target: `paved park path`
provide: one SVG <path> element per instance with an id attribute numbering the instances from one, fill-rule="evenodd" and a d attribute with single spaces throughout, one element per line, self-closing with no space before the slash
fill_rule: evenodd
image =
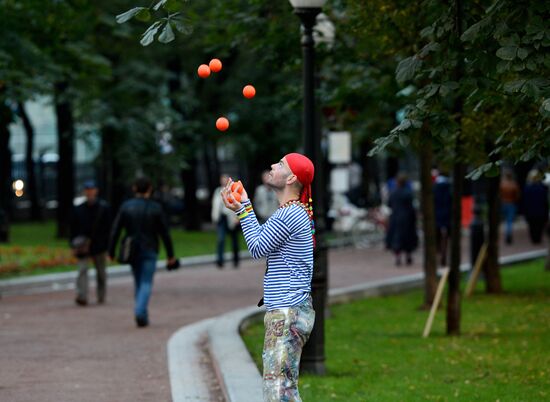
<path id="1" fill-rule="evenodd" d="M 73 290 L 30 295 L 6 296 L 0 300 L 0 402 L 159 402 L 171 400 L 169 379 L 167 369 L 166 344 L 170 336 L 180 327 L 239 308 L 255 304 L 260 294 L 265 262 L 246 260 L 237 271 L 229 267 L 220 271 L 211 264 L 172 272 L 162 271 L 157 273 L 150 308 L 151 327 L 136 329 L 133 318 L 133 285 L 130 276 L 110 280 L 108 284 L 108 302 L 104 305 L 96 305 L 94 296 L 86 309 L 75 305 Z M 414 266 L 394 268 L 392 255 L 382 249 L 358 250 L 348 248 L 329 250 L 329 284 L 332 289 L 380 279 L 419 272 L 421 268 L 421 255 L 417 251 Z M 501 245 L 502 255 L 544 248 L 529 246 L 524 231 L 515 235 L 516 243 L 511 246 Z M 463 243 L 465 257 L 469 251 L 466 237 Z"/>

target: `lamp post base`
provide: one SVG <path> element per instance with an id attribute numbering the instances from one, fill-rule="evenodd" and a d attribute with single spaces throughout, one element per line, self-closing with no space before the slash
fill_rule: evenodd
<path id="1" fill-rule="evenodd" d="M 324 361 L 310 361 L 306 362 L 302 361 L 300 371 L 300 373 L 312 374 L 317 375 L 324 375 L 326 374 L 326 370 L 325 366 Z"/>

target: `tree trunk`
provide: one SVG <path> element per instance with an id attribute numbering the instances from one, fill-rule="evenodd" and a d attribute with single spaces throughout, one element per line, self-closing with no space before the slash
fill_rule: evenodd
<path id="1" fill-rule="evenodd" d="M 461 299 L 460 297 L 460 274 L 461 252 L 461 205 L 463 189 L 464 167 L 461 162 L 455 162 L 453 169 L 453 184 L 452 207 L 451 236 L 450 265 L 447 312 L 447 335 L 460 335 L 460 330 Z"/>
<path id="2" fill-rule="evenodd" d="M 363 200 L 363 202 L 357 202 L 357 205 L 362 206 L 366 206 L 374 204 L 379 200 L 372 200 L 371 198 L 370 183 L 372 179 L 373 173 L 370 168 L 371 168 L 370 162 L 371 158 L 368 157 L 368 153 L 372 147 L 372 142 L 368 139 L 363 139 L 360 144 L 360 160 L 359 162 L 362 169 L 361 172 L 361 179 L 360 192 L 357 197 L 358 200 Z"/>
<path id="3" fill-rule="evenodd" d="M 35 165 L 33 156 L 34 144 L 34 129 L 22 102 L 18 102 L 18 112 L 23 122 L 26 135 L 26 171 L 27 175 L 26 179 L 25 188 L 31 204 L 30 217 L 32 221 L 37 221 L 42 219 L 41 207 L 39 201 L 37 183 L 35 171 Z"/>
<path id="4" fill-rule="evenodd" d="M 488 240 L 487 257 L 485 266 L 486 284 L 486 293 L 501 293 L 502 289 L 500 273 L 498 260 L 499 254 L 499 236 L 500 214 L 500 200 L 499 195 L 500 175 L 488 179 L 487 193 L 488 209 Z"/>
<path id="5" fill-rule="evenodd" d="M 461 238 L 461 213 L 465 168 L 462 161 L 463 152 L 462 145 L 462 126 L 463 98 L 459 93 L 454 102 L 454 116 L 458 129 L 457 136 L 455 142 L 455 148 L 453 172 L 452 219 L 451 220 L 451 241 L 450 264 L 449 281 L 446 322 L 448 335 L 460 335 L 461 307 L 460 286 Z M 456 36 L 456 45 L 458 53 L 457 60 L 454 76 L 455 81 L 459 82 L 463 75 L 462 49 L 460 47 L 460 37 L 463 31 L 463 7 L 462 0 L 454 0 L 454 33 Z"/>
<path id="6" fill-rule="evenodd" d="M 67 90 L 68 86 L 67 82 L 59 82 L 55 84 L 55 108 L 57 120 L 58 150 L 59 160 L 57 166 L 57 238 L 66 238 L 69 234 L 70 216 L 73 205 L 74 192 L 74 177 L 75 173 L 74 154 L 74 126 L 72 106 L 67 97 Z"/>
<path id="7" fill-rule="evenodd" d="M 115 213 L 127 196 L 129 184 L 124 182 L 124 176 L 120 174 L 122 170 L 120 163 L 115 151 L 115 144 L 120 141 L 120 133 L 113 126 L 103 126 L 101 132 L 101 157 L 100 161 L 101 171 L 100 175 L 101 179 L 100 187 L 104 192 L 102 196 L 106 199 Z"/>
<path id="8" fill-rule="evenodd" d="M 11 201 L 13 192 L 11 186 L 12 171 L 11 162 L 11 154 L 9 146 L 10 136 L 9 125 L 12 120 L 12 116 L 11 111 L 2 100 L 0 104 L 0 221 L 0 242 L 9 242 L 9 227 L 8 223 L 11 212 Z"/>
<path id="9" fill-rule="evenodd" d="M 181 169 L 180 175 L 184 189 L 184 209 L 183 216 L 184 228 L 187 230 L 200 230 L 201 226 L 201 214 L 197 213 L 198 207 L 198 201 L 196 197 L 197 183 L 196 173 L 198 169 L 198 159 L 192 142 L 188 141 L 180 135 L 177 139 L 186 142 L 189 146 L 189 152 L 190 157 L 186 159 L 187 167 Z M 167 67 L 172 74 L 168 81 L 169 94 L 172 109 L 182 116 L 182 118 L 186 118 L 185 112 L 178 102 L 177 97 L 178 93 L 181 89 L 180 77 L 182 70 L 180 57 L 174 57 L 168 62 Z"/>
<path id="10" fill-rule="evenodd" d="M 188 167 L 181 169 L 180 174 L 181 180 L 184 186 L 184 226 L 186 230 L 201 230 L 201 221 L 199 212 L 198 214 L 198 202 L 196 197 L 197 183 L 196 173 L 198 166 L 197 159 L 194 157 L 188 161 Z"/>
<path id="11" fill-rule="evenodd" d="M 203 156 L 207 182 L 206 184 L 209 191 L 207 192 L 211 195 L 213 190 L 219 182 L 218 177 L 220 177 L 216 174 L 217 168 L 217 156 L 215 152 L 212 148 L 212 144 L 205 141 L 202 148 L 203 152 Z"/>
<path id="12" fill-rule="evenodd" d="M 380 205 L 381 201 L 380 171 L 378 164 L 378 157 L 368 157 L 368 154 L 371 149 L 373 144 L 371 139 L 365 139 L 361 141 L 360 148 L 359 163 L 362 169 L 361 178 L 361 183 L 357 197 L 359 206 L 364 207 Z"/>
<path id="13" fill-rule="evenodd" d="M 428 307 L 432 305 L 438 283 L 437 278 L 437 258 L 436 229 L 434 203 L 433 187 L 431 173 L 431 169 L 433 157 L 433 151 L 431 139 L 428 141 L 424 141 L 419 150 L 420 165 L 421 175 L 420 174 L 421 189 L 422 226 L 424 235 L 424 262 L 423 260 L 425 296 L 424 297 L 424 307 Z M 422 130 L 423 136 L 430 134 Z"/>
<path id="14" fill-rule="evenodd" d="M 113 143 L 113 130 L 106 126 L 101 128 L 101 142 L 100 167 L 101 171 L 100 173 L 101 181 L 104 187 L 104 194 L 103 196 L 112 207 L 113 205 L 113 211 L 118 210 L 114 208 L 114 179 L 113 164 L 114 160 Z"/>
<path id="15" fill-rule="evenodd" d="M 385 176 L 386 181 L 391 178 L 392 178 L 396 177 L 399 171 L 399 160 L 398 158 L 394 156 L 388 155 L 386 158 L 386 170 L 385 168 L 386 178 Z"/>

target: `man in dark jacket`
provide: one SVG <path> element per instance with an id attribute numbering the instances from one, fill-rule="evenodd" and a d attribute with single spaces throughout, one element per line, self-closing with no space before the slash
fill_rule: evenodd
<path id="1" fill-rule="evenodd" d="M 78 260 L 79 269 L 76 286 L 77 293 L 75 302 L 79 305 L 83 306 L 87 305 L 88 293 L 88 270 L 90 261 L 93 261 L 96 270 L 97 290 L 97 300 L 99 304 L 104 304 L 106 295 L 106 260 L 108 244 L 108 238 L 112 218 L 110 208 L 107 202 L 98 198 L 98 188 L 94 181 L 87 181 L 84 185 L 85 202 L 74 208 L 71 220 L 71 245 Z"/>
<path id="2" fill-rule="evenodd" d="M 523 199 L 524 215 L 528 225 L 530 238 L 533 244 L 540 244 L 542 240 L 544 229 L 546 226 L 548 219 L 549 210 L 548 199 L 548 189 L 542 182 L 542 175 L 538 170 L 534 169 L 528 173 L 527 182 L 523 194 Z"/>
<path id="3" fill-rule="evenodd" d="M 114 222 L 109 243 L 109 254 L 111 258 L 115 259 L 115 251 L 121 231 L 125 229 L 126 237 L 132 239 L 132 251 L 130 260 L 135 286 L 135 319 L 138 327 L 144 327 L 148 325 L 148 304 L 152 289 L 154 273 L 155 273 L 159 246 L 159 236 L 164 244 L 168 258 L 168 266 L 174 266 L 176 262 L 174 255 L 173 246 L 167 223 L 160 204 L 150 199 L 152 191 L 152 185 L 148 178 L 138 178 L 133 186 L 135 197 L 122 204 Z"/>
<path id="4" fill-rule="evenodd" d="M 438 250 L 440 256 L 441 266 L 447 266 L 447 248 L 450 231 L 452 198 L 451 185 L 448 176 L 442 171 L 436 178 L 433 188 L 434 198 L 434 204 Z"/>

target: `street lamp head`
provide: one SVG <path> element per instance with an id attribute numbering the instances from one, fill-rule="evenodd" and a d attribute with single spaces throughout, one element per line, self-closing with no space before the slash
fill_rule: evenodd
<path id="1" fill-rule="evenodd" d="M 327 0 L 289 0 L 291 4 L 295 9 L 300 8 L 322 8 L 326 1 Z"/>

